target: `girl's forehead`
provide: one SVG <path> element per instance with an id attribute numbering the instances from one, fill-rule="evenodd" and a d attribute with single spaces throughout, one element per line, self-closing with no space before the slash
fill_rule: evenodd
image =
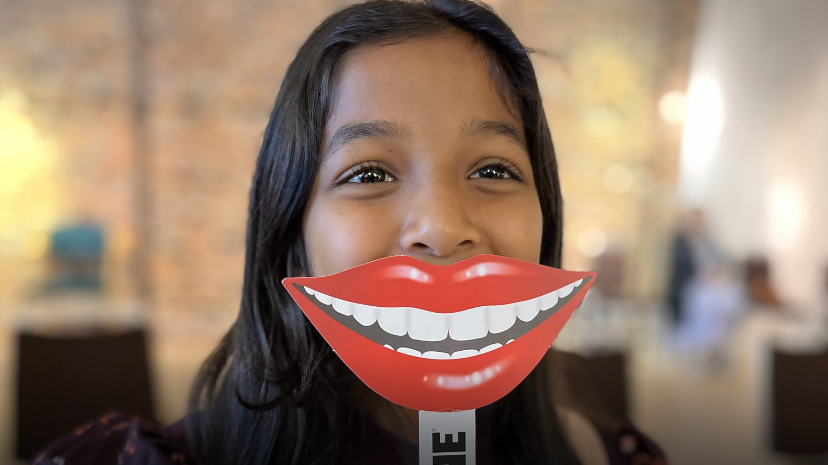
<path id="1" fill-rule="evenodd" d="M 460 122 L 475 119 L 498 120 L 520 127 L 522 126 L 502 100 L 490 71 L 490 61 L 485 52 L 469 38 L 458 33 L 409 39 L 396 44 L 376 46 L 360 46 L 349 52 L 343 61 L 333 92 L 332 109 L 325 134 L 329 136 L 340 126 L 354 122 L 378 120 L 400 121 L 413 128 L 415 133 L 419 130 L 430 132 L 430 128 L 460 127 Z"/>

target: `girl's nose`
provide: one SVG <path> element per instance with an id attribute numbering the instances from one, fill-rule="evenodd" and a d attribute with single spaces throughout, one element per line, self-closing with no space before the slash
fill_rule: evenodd
<path id="1" fill-rule="evenodd" d="M 400 235 L 400 245 L 406 253 L 415 256 L 463 259 L 476 253 L 481 244 L 481 232 L 467 215 L 469 209 L 463 194 L 459 189 L 435 187 L 421 190 L 411 197 L 404 207 L 404 220 Z"/>

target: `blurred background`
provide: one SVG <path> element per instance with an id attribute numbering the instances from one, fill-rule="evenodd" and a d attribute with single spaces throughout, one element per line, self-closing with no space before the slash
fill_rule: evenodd
<path id="1" fill-rule="evenodd" d="M 593 386 L 618 395 L 609 408 L 628 418 L 657 441 L 675 464 L 764 464 L 825 460 L 828 449 L 828 336 L 828 27 L 828 3 L 820 0 L 494 0 L 489 2 L 534 53 L 533 59 L 559 159 L 565 203 L 565 269 L 596 269 L 600 280 L 554 346 L 577 355 L 584 366 L 614 360 L 614 378 L 599 368 Z M 201 1 L 77 0 L 73 2 L 0 0 L 0 463 L 13 463 L 67 430 L 54 419 L 72 422 L 80 405 L 89 420 L 112 405 L 169 424 L 185 414 L 187 392 L 197 368 L 235 319 L 241 288 L 248 189 L 258 149 L 283 73 L 308 34 L 328 15 L 351 2 L 280 0 Z M 567 402 L 580 402 L 571 389 Z"/>

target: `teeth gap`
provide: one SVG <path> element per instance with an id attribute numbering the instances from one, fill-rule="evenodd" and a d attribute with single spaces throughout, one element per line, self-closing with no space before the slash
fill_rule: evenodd
<path id="1" fill-rule="evenodd" d="M 478 307 L 451 314 L 437 314 L 420 309 L 408 308 L 397 309 L 368 306 L 338 299 L 305 286 L 304 291 L 315 300 L 335 312 L 354 319 L 362 326 L 368 327 L 376 325 L 388 334 L 399 337 L 407 337 L 419 342 L 426 341 L 436 342 L 444 340 L 463 341 L 472 341 L 482 339 L 489 335 L 502 333 L 509 330 L 520 320 L 524 323 L 529 323 L 540 314 L 559 307 L 562 300 L 572 295 L 584 282 L 583 278 L 539 297 L 505 305 Z M 457 350 L 450 354 L 442 351 L 430 351 L 422 352 L 402 345 L 396 349 L 389 344 L 383 346 L 393 351 L 423 358 L 440 359 L 451 359 L 471 357 L 498 349 L 514 341 L 510 340 L 498 342 L 487 340 L 487 345 L 478 349 L 469 349 Z M 415 326 L 418 337 L 412 337 L 410 329 Z M 433 327 L 423 327 L 427 324 L 441 326 L 436 333 Z M 445 329 L 446 335 L 436 334 Z"/>

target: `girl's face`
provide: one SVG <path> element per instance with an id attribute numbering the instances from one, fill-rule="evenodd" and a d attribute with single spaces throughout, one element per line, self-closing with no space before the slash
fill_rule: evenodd
<path id="1" fill-rule="evenodd" d="M 342 62 L 331 114 L 325 129 L 319 169 L 304 220 L 303 231 L 313 276 L 329 275 L 389 255 L 409 255 L 429 263 L 447 265 L 478 254 L 495 254 L 535 262 L 539 262 L 542 232 L 542 214 L 521 122 L 508 111 L 490 78 L 488 60 L 471 40 L 457 34 L 413 39 L 394 45 L 357 47 Z"/>

